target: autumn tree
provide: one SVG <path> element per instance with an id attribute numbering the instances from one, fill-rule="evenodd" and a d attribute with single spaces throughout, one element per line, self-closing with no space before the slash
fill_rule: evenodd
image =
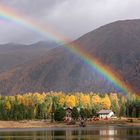
<path id="1" fill-rule="evenodd" d="M 5 100 L 4 107 L 6 110 L 10 110 L 11 108 L 11 104 L 9 100 L 7 100 L 6 102 Z"/>
<path id="2" fill-rule="evenodd" d="M 76 99 L 74 95 L 68 95 L 67 94 L 66 99 L 65 103 L 66 101 L 66 106 L 69 107 L 73 108 L 74 107 L 76 106 Z"/>
<path id="3" fill-rule="evenodd" d="M 120 112 L 119 100 L 117 94 L 115 93 L 111 93 L 110 95 L 111 107 L 112 111 L 116 114 L 115 115 L 119 116 Z M 122 107 L 124 107 L 123 105 Z"/>
<path id="4" fill-rule="evenodd" d="M 111 102 L 109 97 L 108 94 L 105 94 L 105 97 L 102 98 L 101 103 L 103 109 L 110 109 L 111 105 Z"/>
<path id="5" fill-rule="evenodd" d="M 92 102 L 93 106 L 98 105 L 96 104 L 101 104 L 101 99 L 99 95 L 98 94 L 94 94 L 92 97 Z"/>
<path id="6" fill-rule="evenodd" d="M 80 99 L 83 107 L 85 108 L 90 107 L 91 103 L 90 105 L 91 101 L 90 103 L 90 96 L 85 94 L 82 94 L 81 97 L 81 99 Z"/>

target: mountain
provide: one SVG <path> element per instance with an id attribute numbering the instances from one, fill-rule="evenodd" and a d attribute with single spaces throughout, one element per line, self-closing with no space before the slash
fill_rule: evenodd
<path id="1" fill-rule="evenodd" d="M 57 45 L 56 43 L 49 41 L 41 41 L 33 44 L 27 45 L 11 43 L 5 44 L 1 44 L 0 47 L 0 73 L 6 70 L 8 70 L 20 64 L 22 64 L 30 60 L 41 56 L 45 54 L 46 54 L 47 51 L 51 49 L 56 47 Z"/>
<path id="2" fill-rule="evenodd" d="M 72 53 L 66 48 L 62 46 L 52 49 L 48 51 L 39 58 L 34 59 L 33 61 L 31 60 L 26 63 L 17 66 L 7 71 L 0 74 L 0 93 L 5 95 L 6 94 L 12 94 L 30 92 L 35 92 L 52 91 L 59 91 L 72 92 L 76 91 L 91 92 L 89 91 L 98 92 L 109 92 L 120 91 L 104 78 L 87 64 Z M 108 24 L 86 34 L 71 43 L 78 44 L 74 47 L 79 47 L 84 49 L 92 55 L 93 55 L 103 63 L 107 65 L 113 69 L 120 74 L 122 78 L 125 82 L 130 84 L 136 92 L 140 92 L 140 85 L 139 87 L 140 79 L 140 20 L 127 20 L 123 21 L 119 21 L 112 23 Z"/>

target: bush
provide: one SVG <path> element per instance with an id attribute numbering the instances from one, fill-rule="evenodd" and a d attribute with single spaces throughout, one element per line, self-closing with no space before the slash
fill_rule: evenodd
<path id="1" fill-rule="evenodd" d="M 81 119 L 88 118 L 92 117 L 92 110 L 90 110 L 86 108 L 81 108 L 80 111 L 80 116 L 83 118 Z"/>
<path id="2" fill-rule="evenodd" d="M 63 120 L 65 116 L 65 110 L 63 108 L 60 108 L 56 109 L 54 113 L 54 117 L 55 121 L 63 121 Z"/>
<path id="3" fill-rule="evenodd" d="M 77 120 L 79 116 L 79 113 L 76 107 L 74 107 L 72 111 L 72 118 L 75 120 Z"/>

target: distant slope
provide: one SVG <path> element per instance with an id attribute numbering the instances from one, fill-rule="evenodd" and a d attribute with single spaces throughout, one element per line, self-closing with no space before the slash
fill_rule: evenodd
<path id="1" fill-rule="evenodd" d="M 0 75 L 0 94 L 9 94 L 22 93 L 32 91 L 32 92 L 37 91 L 41 92 L 46 91 L 60 91 L 60 90 L 68 92 L 78 91 L 82 91 L 104 92 L 112 92 L 118 90 L 112 84 L 107 81 L 76 56 L 71 53 L 70 51 L 63 47 L 59 47 L 51 50 L 39 59 L 36 59 L 36 61 L 31 61 L 20 66 L 14 68 Z M 105 64 L 111 67 L 121 75 L 123 80 L 128 83 L 138 92 L 140 91 L 140 85 L 139 87 L 140 79 L 140 20 L 129 20 L 125 21 L 120 21 L 109 24 L 101 27 L 93 31 L 86 34 L 75 41 L 79 45 L 76 47 L 81 47 L 99 59 Z"/>
<path id="2" fill-rule="evenodd" d="M 20 64 L 22 64 L 32 59 L 39 57 L 43 55 L 49 50 L 54 48 L 58 45 L 57 44 L 52 42 L 47 42 L 41 41 L 30 45 L 26 45 L 10 43 L 8 44 L 0 45 L 0 72 L 2 72 L 16 66 Z"/>

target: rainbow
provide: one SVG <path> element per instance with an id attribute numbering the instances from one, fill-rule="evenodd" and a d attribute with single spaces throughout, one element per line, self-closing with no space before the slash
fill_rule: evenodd
<path id="1" fill-rule="evenodd" d="M 79 45 L 72 43 L 71 44 L 67 42 L 71 42 L 69 40 L 51 30 L 46 24 L 40 23 L 39 22 L 29 18 L 29 17 L 26 16 L 18 13 L 12 9 L 11 8 L 0 5 L 0 20 L 7 20 L 14 23 L 19 24 L 37 33 L 55 41 L 56 42 L 60 45 L 65 44 L 64 47 L 68 48 L 71 52 L 78 56 L 78 57 L 89 65 L 100 74 L 116 86 L 121 89 L 122 93 L 127 96 L 128 95 L 133 94 L 135 93 L 131 87 L 127 84 L 121 80 L 120 76 L 113 70 L 108 67 L 109 66 L 104 65 L 101 61 L 97 59 L 92 55 L 85 50 L 77 46 Z"/>

